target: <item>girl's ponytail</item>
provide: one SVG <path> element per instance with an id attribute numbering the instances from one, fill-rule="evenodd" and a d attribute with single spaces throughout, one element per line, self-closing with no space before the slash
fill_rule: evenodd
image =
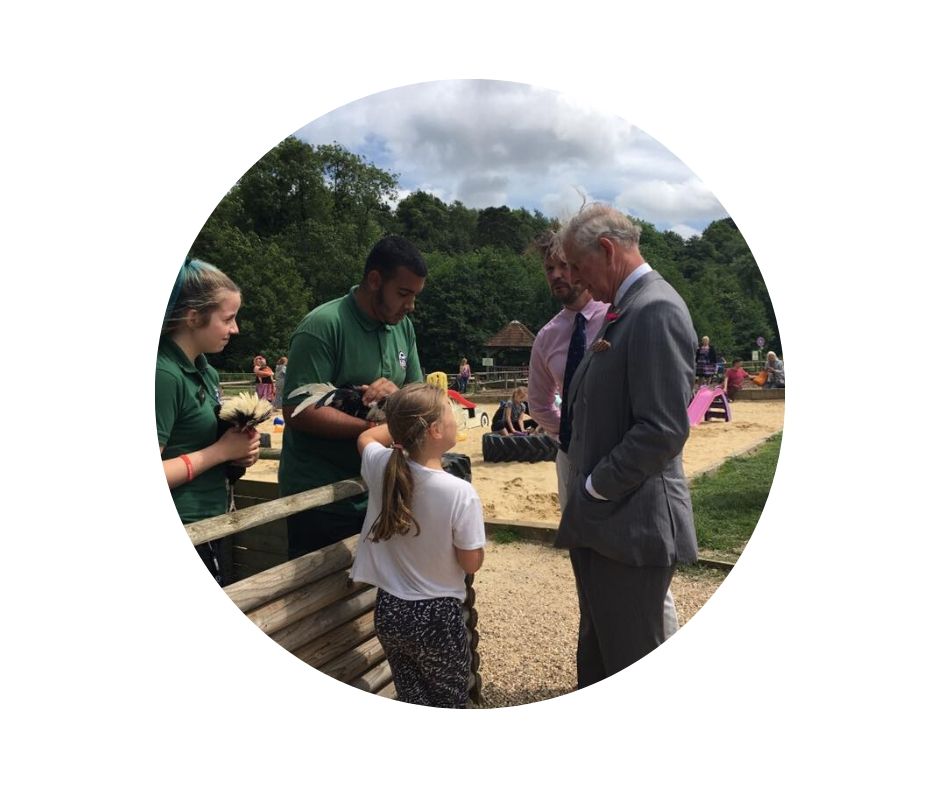
<path id="1" fill-rule="evenodd" d="M 394 442 L 392 454 L 384 470 L 381 510 L 369 533 L 369 538 L 375 542 L 386 540 L 397 534 L 402 535 L 408 534 L 414 525 L 416 536 L 420 534 L 420 526 L 415 519 L 411 508 L 414 481 L 407 454 L 423 445 L 429 426 L 440 418 L 447 403 L 446 396 L 441 388 L 415 382 L 389 396 L 385 408 L 387 424 Z"/>

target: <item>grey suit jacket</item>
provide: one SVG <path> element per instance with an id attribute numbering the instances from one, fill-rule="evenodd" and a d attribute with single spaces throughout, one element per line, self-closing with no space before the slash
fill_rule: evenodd
<path id="1" fill-rule="evenodd" d="M 687 409 L 694 381 L 694 358 L 698 342 L 685 302 L 655 270 L 635 281 L 616 308 L 621 317 L 606 323 L 594 345 L 586 353 L 570 384 L 569 401 L 572 417 L 572 437 L 568 453 L 570 468 L 568 502 L 562 515 L 556 547 L 588 547 L 605 556 L 631 566 L 664 566 L 696 560 L 697 550 L 689 490 L 680 455 L 689 433 Z M 585 479 L 590 473 L 595 491 L 610 500 L 598 501 L 585 490 Z M 609 347 L 600 351 L 597 341 L 609 342 Z"/>

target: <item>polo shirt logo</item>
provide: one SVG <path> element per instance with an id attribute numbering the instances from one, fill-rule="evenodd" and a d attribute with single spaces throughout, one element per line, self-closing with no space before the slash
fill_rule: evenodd
<path id="1" fill-rule="evenodd" d="M 407 354 L 403 351 L 399 351 L 398 358 L 399 365 L 403 369 L 407 369 Z"/>

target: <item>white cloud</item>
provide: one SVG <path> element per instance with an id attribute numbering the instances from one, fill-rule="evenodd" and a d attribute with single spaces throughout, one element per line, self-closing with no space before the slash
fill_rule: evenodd
<path id="1" fill-rule="evenodd" d="M 570 215 L 582 203 L 576 188 L 662 227 L 684 223 L 690 226 L 726 216 L 719 202 L 681 161 L 648 135 L 625 120 L 603 112 L 558 93 L 517 83 L 479 80 L 428 82 L 375 94 L 335 110 L 300 129 L 295 136 L 314 144 L 336 141 L 378 165 L 399 174 L 402 192 L 427 190 L 447 202 L 458 200 L 473 208 L 504 204 L 541 211 L 550 216 Z"/>
<path id="2" fill-rule="evenodd" d="M 701 235 L 701 230 L 689 226 L 684 224 L 678 224 L 670 227 L 667 229 L 682 237 L 685 241 L 692 237 Z"/>

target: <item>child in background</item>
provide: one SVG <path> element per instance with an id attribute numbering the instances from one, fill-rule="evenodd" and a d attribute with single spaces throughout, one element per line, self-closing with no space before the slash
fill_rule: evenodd
<path id="1" fill-rule="evenodd" d="M 390 395 L 385 408 L 387 422 L 362 432 L 357 443 L 362 459 L 362 476 L 369 490 L 368 507 L 356 557 L 350 572 L 351 579 L 378 586 L 374 627 L 390 664 L 399 701 L 437 707 L 460 708 L 467 706 L 470 669 L 470 650 L 462 609 L 466 593 L 465 574 L 475 573 L 482 564 L 485 536 L 481 501 L 471 484 L 442 470 L 441 457 L 456 444 L 457 423 L 446 393 L 439 388 L 416 382 Z"/>
<path id="2" fill-rule="evenodd" d="M 287 356 L 282 356 L 277 360 L 274 379 L 275 383 L 275 395 L 273 405 L 274 408 L 280 410 L 283 406 L 283 390 L 285 385 L 287 368 Z"/>

